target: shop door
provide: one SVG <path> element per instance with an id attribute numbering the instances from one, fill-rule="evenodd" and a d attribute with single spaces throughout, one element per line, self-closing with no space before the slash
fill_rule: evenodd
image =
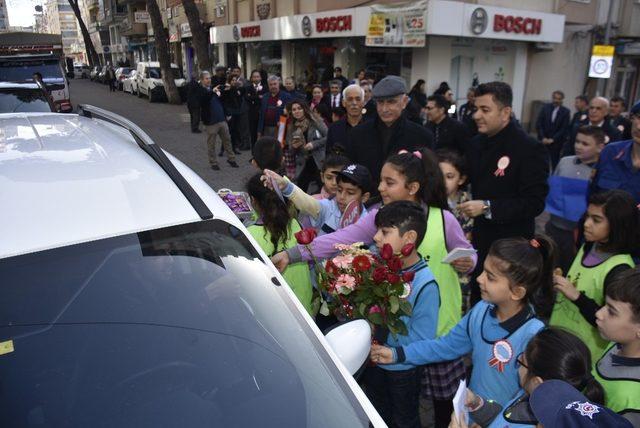
<path id="1" fill-rule="evenodd" d="M 451 62 L 450 86 L 454 94 L 456 105 L 460 106 L 466 102 L 466 95 L 469 88 L 473 86 L 473 66 L 474 58 L 460 55 L 453 58 Z"/>

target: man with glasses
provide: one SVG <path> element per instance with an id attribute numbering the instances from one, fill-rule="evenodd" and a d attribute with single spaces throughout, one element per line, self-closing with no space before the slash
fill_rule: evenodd
<path id="1" fill-rule="evenodd" d="M 640 204 L 640 100 L 630 109 L 631 129 L 631 139 L 610 144 L 603 149 L 600 155 L 599 160 L 595 167 L 595 175 L 592 181 L 590 190 L 592 193 L 616 189 L 624 190 L 630 193 L 634 198 L 636 202 Z"/>

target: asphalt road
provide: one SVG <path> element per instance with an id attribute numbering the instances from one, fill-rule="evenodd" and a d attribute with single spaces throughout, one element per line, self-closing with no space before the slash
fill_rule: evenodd
<path id="1" fill-rule="evenodd" d="M 88 104 L 109 110 L 130 120 L 142 128 L 159 145 L 190 167 L 214 189 L 227 188 L 234 190 L 244 190 L 244 184 L 257 171 L 250 164 L 250 152 L 246 151 L 236 157 L 240 168 L 233 168 L 228 165 L 225 160 L 219 159 L 221 171 L 213 171 L 209 166 L 206 145 L 206 133 L 196 134 L 190 132 L 189 117 L 186 105 L 170 105 L 166 103 L 150 103 L 146 97 L 140 98 L 127 93 L 121 92 L 110 93 L 107 85 L 92 82 L 87 79 L 71 79 L 70 92 L 73 105 Z"/>

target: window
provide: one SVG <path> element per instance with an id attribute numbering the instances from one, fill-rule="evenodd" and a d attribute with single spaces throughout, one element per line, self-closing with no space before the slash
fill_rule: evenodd
<path id="1" fill-rule="evenodd" d="M 51 107 L 41 89 L 15 88 L 9 89 L 0 89 L 0 113 L 31 112 L 52 112 Z"/>

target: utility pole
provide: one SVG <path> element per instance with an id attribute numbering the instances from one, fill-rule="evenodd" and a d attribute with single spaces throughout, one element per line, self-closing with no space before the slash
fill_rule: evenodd
<path id="1" fill-rule="evenodd" d="M 617 0 L 609 0 L 609 5 L 606 25 L 605 27 L 605 31 L 603 45 L 610 45 L 610 39 L 612 22 L 612 18 L 614 6 Z M 608 79 L 599 79 L 597 83 L 597 87 L 596 94 L 598 96 L 604 96 L 606 88 L 606 84 Z"/>

